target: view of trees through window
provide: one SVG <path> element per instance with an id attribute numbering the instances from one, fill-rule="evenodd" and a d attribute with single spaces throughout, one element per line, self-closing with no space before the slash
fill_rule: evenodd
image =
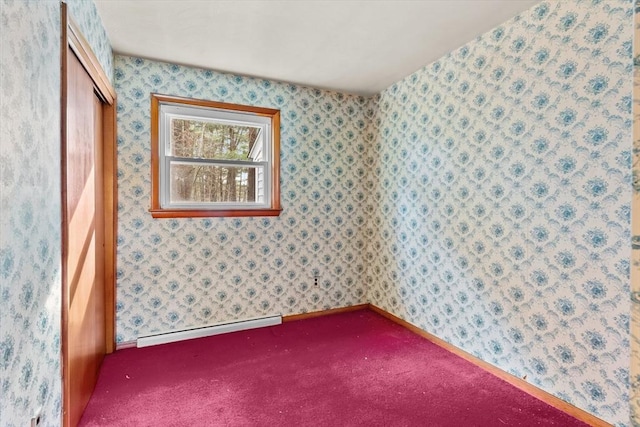
<path id="1" fill-rule="evenodd" d="M 258 192 L 260 186 L 256 178 L 263 175 L 262 166 L 257 162 L 255 167 L 244 164 L 233 165 L 233 161 L 262 161 L 261 155 L 262 149 L 262 140 L 259 127 L 246 126 L 205 121 L 178 119 L 173 118 L 171 122 L 171 139 L 170 156 L 181 158 L 172 160 L 170 167 L 171 202 L 254 202 L 261 198 Z M 190 162 L 189 159 L 204 159 L 208 162 Z"/>

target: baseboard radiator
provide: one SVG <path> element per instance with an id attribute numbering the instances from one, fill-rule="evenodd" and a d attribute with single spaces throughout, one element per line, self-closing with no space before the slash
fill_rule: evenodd
<path id="1" fill-rule="evenodd" d="M 278 325 L 282 323 L 282 315 L 249 319 L 214 325 L 178 331 L 172 331 L 139 337 L 136 342 L 136 346 L 139 348 L 185 340 L 210 336 L 239 331 Z"/>

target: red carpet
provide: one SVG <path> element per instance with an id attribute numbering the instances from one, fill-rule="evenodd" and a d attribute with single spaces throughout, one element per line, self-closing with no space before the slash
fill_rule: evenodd
<path id="1" fill-rule="evenodd" d="M 80 426 L 425 426 L 558 426 L 567 427 L 587 425 L 519 390 L 471 364 L 371 311 L 365 310 L 287 323 L 278 326 L 139 349 L 120 350 L 105 359 L 96 389 L 81 421 Z"/>

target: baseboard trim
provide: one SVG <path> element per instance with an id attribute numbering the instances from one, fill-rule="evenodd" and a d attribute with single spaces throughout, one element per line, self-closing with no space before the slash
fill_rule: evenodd
<path id="1" fill-rule="evenodd" d="M 282 323 L 282 319 L 280 315 L 266 317 L 240 320 L 227 323 L 177 331 L 172 331 L 145 336 L 139 337 L 136 343 L 138 348 L 187 340 L 191 339 L 207 337 L 221 334 L 278 325 Z"/>
<path id="2" fill-rule="evenodd" d="M 125 341 L 127 342 L 116 343 L 115 349 L 116 351 L 131 348 L 135 348 L 136 346 L 136 341 Z"/>
<path id="3" fill-rule="evenodd" d="M 371 304 L 366 303 L 352 306 L 342 307 L 331 309 L 312 312 L 307 313 L 303 313 L 291 315 L 287 315 L 282 317 L 282 323 L 287 322 L 307 319 L 335 314 L 355 311 L 369 309 Z"/>
<path id="4" fill-rule="evenodd" d="M 555 408 L 568 414 L 575 418 L 588 424 L 594 427 L 613 427 L 612 425 L 601 419 L 531 384 L 520 378 L 500 369 L 493 365 L 480 359 L 402 319 L 372 304 L 369 304 L 369 309 L 419 335 L 450 352 L 466 360 L 523 391 L 533 396 Z"/>

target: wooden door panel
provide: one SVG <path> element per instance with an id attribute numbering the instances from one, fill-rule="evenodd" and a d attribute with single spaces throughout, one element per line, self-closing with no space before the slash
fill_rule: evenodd
<path id="1" fill-rule="evenodd" d="M 87 192 L 87 182 L 91 180 L 91 194 L 95 191 L 93 184 L 94 179 L 90 175 L 94 168 L 95 149 L 94 145 L 86 141 L 93 141 L 94 130 L 93 83 L 73 52 L 69 49 L 67 55 L 68 60 L 67 103 L 67 148 L 66 152 L 67 172 L 66 188 L 67 194 L 67 218 L 71 219 L 83 194 Z"/>
<path id="2" fill-rule="evenodd" d="M 105 353 L 113 351 L 115 346 L 115 274 L 117 185 L 116 174 L 116 94 L 102 66 L 78 27 L 68 15 L 66 2 L 61 2 L 62 45 L 61 58 L 62 127 L 61 131 L 62 151 L 61 175 L 62 179 L 62 332 L 63 426 L 76 426 L 95 387 L 100 366 Z"/>
<path id="3" fill-rule="evenodd" d="M 70 344 L 68 371 L 69 385 L 69 417 L 72 425 L 76 425 L 80 419 L 87 401 L 90 397 L 94 387 L 98 368 L 95 353 L 95 346 L 92 332 L 94 321 L 95 292 L 93 287 L 85 286 L 78 286 L 69 310 L 69 321 L 68 325 L 69 331 L 68 339 Z M 89 257 L 83 265 L 78 276 L 80 283 L 92 283 L 95 278 L 95 261 Z M 91 238 L 89 253 L 95 253 L 95 239 Z"/>
<path id="4" fill-rule="evenodd" d="M 65 203 L 66 255 L 66 308 L 67 312 L 65 338 L 66 345 L 65 358 L 65 407 L 67 424 L 74 427 L 79 421 L 96 384 L 100 365 L 106 351 L 104 315 L 105 306 L 104 271 L 104 225 L 102 181 L 102 101 L 95 95 L 94 83 L 72 50 L 67 49 L 67 74 L 66 137 L 63 191 L 66 195 Z"/>
<path id="5" fill-rule="evenodd" d="M 78 276 L 80 274 L 84 260 L 89 255 L 93 256 L 95 250 L 89 253 L 89 244 L 93 238 L 95 231 L 95 196 L 93 172 L 87 178 L 85 189 L 76 202 L 76 205 L 72 215 L 68 217 L 68 225 L 69 229 L 68 240 L 68 255 L 67 262 L 69 286 L 69 304 L 71 306 L 78 282 L 80 283 Z"/>
<path id="6" fill-rule="evenodd" d="M 95 249 L 96 264 L 95 273 L 95 289 L 100 292 L 100 295 L 96 295 L 96 300 L 94 308 L 94 321 L 95 325 L 100 325 L 100 328 L 94 328 L 94 332 L 95 348 L 100 350 L 102 356 L 100 362 L 107 351 L 106 344 L 106 329 L 105 324 L 106 316 L 105 263 L 105 242 L 104 173 L 103 112 L 104 104 L 97 96 L 94 91 L 93 101 L 94 113 L 94 135 L 95 151 L 94 155 L 95 187 L 96 191 L 95 200 L 95 224 L 100 224 L 95 229 L 96 248 Z M 99 364 L 96 368 L 96 373 L 98 372 Z"/>

